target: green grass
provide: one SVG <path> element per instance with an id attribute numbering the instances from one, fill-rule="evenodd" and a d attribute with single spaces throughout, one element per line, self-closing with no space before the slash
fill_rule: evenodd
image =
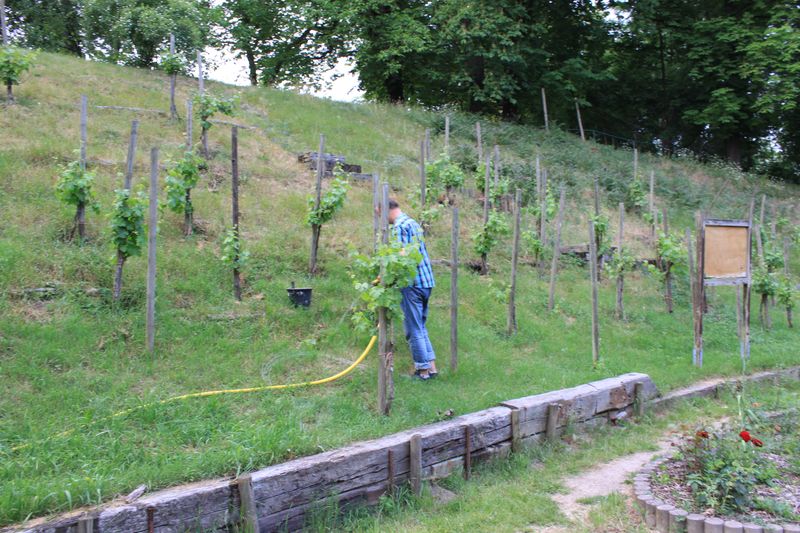
<path id="1" fill-rule="evenodd" d="M 8 391 L 0 397 L 0 525 L 108 499 L 146 482 L 151 490 L 191 480 L 240 472 L 436 420 L 438 411 L 472 412 L 509 399 L 632 371 L 648 372 L 665 391 L 707 376 L 740 372 L 732 291 L 722 288 L 710 294 L 706 331 L 706 364 L 702 370 L 691 367 L 691 320 L 685 276 L 676 281 L 676 312 L 666 315 L 659 285 L 644 273 L 626 278 L 627 322 L 613 320 L 613 284 L 605 280 L 601 288 L 602 365 L 591 368 L 589 284 L 586 270 L 566 264 L 559 278 L 556 313 L 546 313 L 547 277 L 524 265 L 518 278 L 518 334 L 510 338 L 504 331 L 511 245 L 506 240 L 490 258 L 492 275 L 480 278 L 462 269 L 460 277 L 460 363 L 457 375 L 447 372 L 449 273 L 437 266 L 430 329 L 443 373 L 436 383 L 418 384 L 406 377 L 411 358 L 400 334 L 396 354 L 396 397 L 391 418 L 376 415 L 375 354 L 350 376 L 327 387 L 189 401 L 145 409 L 101 424 L 92 422 L 131 406 L 193 391 L 301 381 L 330 375 L 346 367 L 366 345 L 369 335 L 354 333 L 347 314 L 355 297 L 347 271 L 347 249 L 369 247 L 371 189 L 356 183 L 339 218 L 322 229 L 321 276 L 310 281 L 305 273 L 311 231 L 302 224 L 306 197 L 313 189 L 312 173 L 296 165 L 294 153 L 315 149 L 319 132 L 326 133 L 328 149 L 388 179 L 411 213 L 418 188 L 416 152 L 425 127 L 434 128 L 434 152 L 441 148 L 442 115 L 396 106 L 336 103 L 282 91 L 207 84 L 211 90 L 240 95 L 242 111 L 233 120 L 261 128 L 240 131 L 242 233 L 251 255 L 242 304 L 232 299 L 231 276 L 219 260 L 219 243 L 230 213 L 229 130 L 219 124 L 211 130 L 212 165 L 194 195 L 195 214 L 206 234 L 182 238 L 180 217 L 165 211 L 160 224 L 156 358 L 144 352 L 145 260 L 137 256 L 126 263 L 121 306 L 109 302 L 113 265 L 105 215 L 88 214 L 89 241 L 82 246 L 61 239 L 74 214 L 52 195 L 59 165 L 74 158 L 78 143 L 78 99 L 85 91 L 91 104 L 167 109 L 167 79 L 157 74 L 42 53 L 37 67 L 16 91 L 20 105 L 0 109 L 0 389 Z M 505 165 L 521 173 L 538 151 L 554 180 L 569 184 L 570 204 L 564 235 L 567 243 L 584 242 L 591 177 L 601 175 L 604 210 L 611 215 L 631 171 L 631 152 L 582 142 L 567 134 L 493 122 L 484 126 L 484 139 L 500 142 Z M 641 174 L 657 171 L 659 204 L 668 207 L 673 227 L 689 224 L 698 206 L 717 216 L 741 216 L 753 191 L 764 191 L 784 208 L 796 200 L 797 191 L 718 165 L 702 165 L 688 158 L 665 161 L 645 155 L 640 160 Z M 106 214 L 125 159 L 131 112 L 90 109 L 88 154 L 97 178 L 98 197 Z M 163 160 L 181 156 L 184 126 L 157 115 L 142 114 L 135 186 L 144 186 L 149 146 L 160 146 Z M 751 369 L 797 365 L 796 336 L 776 310 L 774 331 L 764 332 L 754 325 Z M 462 197 L 461 257 L 474 260 L 471 238 L 480 221 L 480 205 Z M 457 160 L 468 161 L 473 117 L 454 114 L 452 146 Z M 445 215 L 433 225 L 428 244 L 434 258 L 449 256 L 449 217 Z M 309 311 L 291 308 L 284 289 L 293 281 L 314 286 L 314 303 Z M 638 216 L 628 215 L 626 243 L 641 256 L 648 255 L 645 224 Z M 59 286 L 58 296 L 45 302 L 19 296 L 19 290 L 50 283 Z M 194 90 L 190 79 L 177 84 L 180 99 Z"/>
<path id="2" fill-rule="evenodd" d="M 457 474 L 441 482 L 457 496 L 445 505 L 435 502 L 427 491 L 419 498 L 410 497 L 404 492 L 394 499 L 385 496 L 375 509 L 356 511 L 344 516 L 311 522 L 309 531 L 351 531 L 366 532 L 399 531 L 421 533 L 442 533 L 452 531 L 486 531 L 499 532 L 539 531 L 545 526 L 566 526 L 565 531 L 594 532 L 648 532 L 634 509 L 631 497 L 616 491 L 609 496 L 589 498 L 577 502 L 588 506 L 587 518 L 570 522 L 551 498 L 553 494 L 566 492 L 563 480 L 599 464 L 633 453 L 658 449 L 657 443 L 669 435 L 694 435 L 695 428 L 706 427 L 724 417 L 738 417 L 738 405 L 733 393 L 723 393 L 719 400 L 697 400 L 681 403 L 663 415 L 646 417 L 643 422 L 619 427 L 605 427 L 589 435 L 581 436 L 569 444 L 528 449 L 507 459 L 498 459 L 478 465 L 467 483 Z M 800 405 L 800 386 L 794 381 L 779 387 L 746 387 L 744 393 L 745 400 L 759 405 L 765 412 Z"/>

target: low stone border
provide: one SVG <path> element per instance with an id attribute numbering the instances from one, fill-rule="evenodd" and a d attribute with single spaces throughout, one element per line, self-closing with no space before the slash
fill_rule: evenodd
<path id="1" fill-rule="evenodd" d="M 661 533 L 800 533 L 800 524 L 787 524 L 783 525 L 771 524 L 764 526 L 732 520 L 725 520 L 715 517 L 709 517 L 699 514 L 691 514 L 687 511 L 665 502 L 654 496 L 651 489 L 651 477 L 658 467 L 670 459 L 669 457 L 659 457 L 647 464 L 634 478 L 634 494 L 642 515 L 647 526 L 656 530 Z"/>

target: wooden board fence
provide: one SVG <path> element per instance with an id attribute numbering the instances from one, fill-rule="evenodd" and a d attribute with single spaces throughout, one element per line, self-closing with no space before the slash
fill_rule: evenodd
<path id="1" fill-rule="evenodd" d="M 245 501 L 248 521 L 256 519 L 260 532 L 297 531 L 304 526 L 308 513 L 328 501 L 336 501 L 340 509 L 366 504 L 374 504 L 389 488 L 418 478 L 420 482 L 440 478 L 463 469 L 469 456 L 469 466 L 481 460 L 510 453 L 513 440 L 521 447 L 533 445 L 545 439 L 549 405 L 560 406 L 551 422 L 553 434 L 562 433 L 567 426 L 580 430 L 602 425 L 617 418 L 621 412 L 633 415 L 636 385 L 640 383 L 640 402 L 657 397 L 656 387 L 648 375 L 633 373 L 570 388 L 507 401 L 496 407 L 311 456 L 268 467 L 249 474 L 253 502 Z M 186 530 L 221 531 L 239 524 L 244 519 L 238 479 L 225 478 L 168 489 L 144 496 L 135 502 L 112 504 L 89 513 L 96 533 L 147 533 L 151 526 L 154 533 L 178 533 Z M 13 531 L 31 533 L 53 533 L 75 527 L 82 516 L 73 515 Z"/>

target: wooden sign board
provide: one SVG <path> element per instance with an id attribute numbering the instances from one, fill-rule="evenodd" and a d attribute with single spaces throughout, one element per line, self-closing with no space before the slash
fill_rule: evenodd
<path id="1" fill-rule="evenodd" d="M 705 285 L 737 285 L 750 283 L 751 255 L 751 235 L 749 222 L 740 220 L 710 220 L 703 220 L 703 279 Z"/>

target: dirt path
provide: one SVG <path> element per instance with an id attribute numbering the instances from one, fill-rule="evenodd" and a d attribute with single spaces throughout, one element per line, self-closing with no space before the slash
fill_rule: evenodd
<path id="1" fill-rule="evenodd" d="M 618 458 L 610 462 L 597 465 L 575 476 L 567 478 L 563 481 L 564 486 L 568 489 L 569 493 L 553 495 L 553 499 L 560 509 L 572 522 L 571 526 L 554 526 L 532 530 L 538 533 L 570 533 L 575 531 L 577 526 L 584 525 L 592 504 L 580 503 L 586 499 L 607 496 L 615 493 L 628 493 L 631 487 L 625 483 L 633 474 L 639 470 L 656 455 L 663 454 L 672 448 L 672 440 L 666 435 L 663 440 L 657 443 L 658 449 L 654 451 L 640 452 Z"/>

